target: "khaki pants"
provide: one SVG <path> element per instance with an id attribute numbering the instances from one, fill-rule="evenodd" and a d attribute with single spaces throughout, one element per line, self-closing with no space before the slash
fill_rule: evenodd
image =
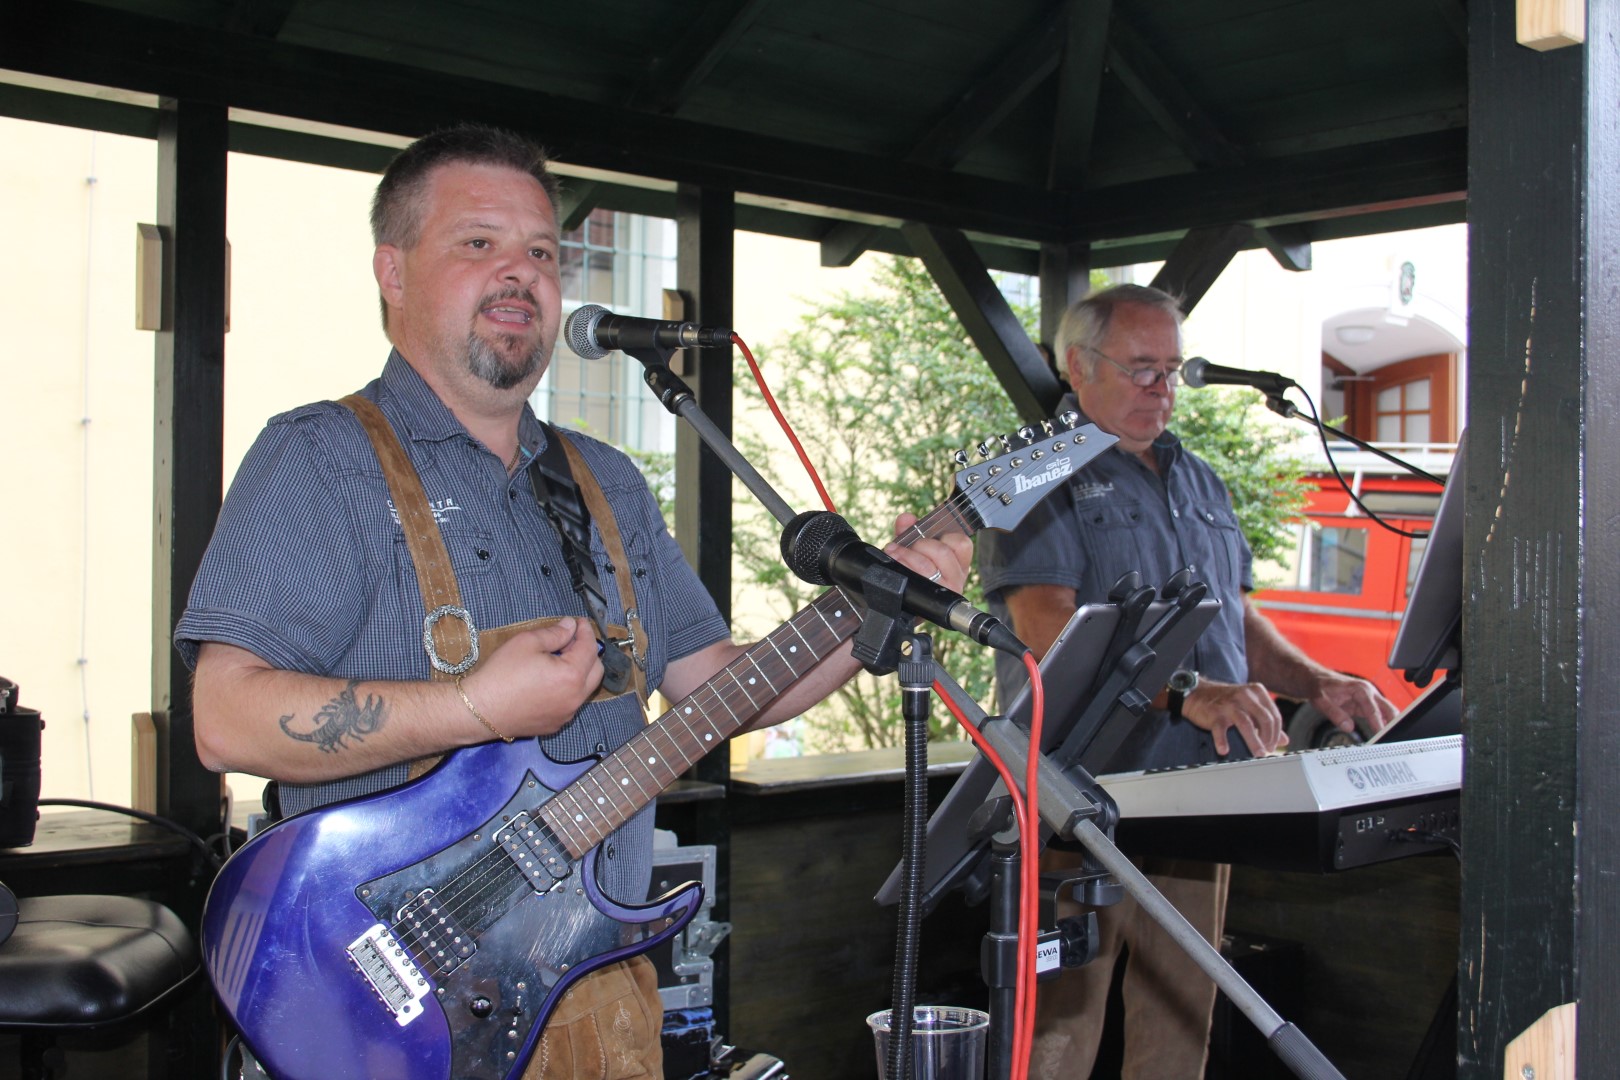
<path id="1" fill-rule="evenodd" d="M 1114 905 L 1097 909 L 1101 952 L 1091 963 L 1040 984 L 1037 1002 L 1036 1032 L 1029 1075 L 1033 1080 L 1060 1077 L 1080 1080 L 1091 1075 L 1104 1023 L 1109 985 L 1122 948 L 1129 948 L 1122 987 L 1125 1013 L 1123 1080 L 1199 1080 L 1204 1074 L 1216 986 L 1138 904 L 1129 896 Z M 1145 858 L 1132 860 L 1198 932 L 1218 948 L 1223 926 L 1230 867 L 1194 861 Z M 1073 915 L 1085 909 L 1072 901 L 1059 901 L 1058 916 Z M 1049 852 L 1049 856 L 1064 857 L 1069 853 Z"/>
<path id="2" fill-rule="evenodd" d="M 660 1036 L 663 1016 L 654 964 L 644 956 L 637 956 L 586 975 L 563 995 L 549 1020 L 524 1075 L 524 1080 L 660 1080 L 663 1076 Z"/>

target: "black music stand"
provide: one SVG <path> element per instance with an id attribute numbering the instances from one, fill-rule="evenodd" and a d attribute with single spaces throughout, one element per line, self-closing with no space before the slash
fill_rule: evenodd
<path id="1" fill-rule="evenodd" d="M 1094 772 L 1100 770 L 1218 612 L 1220 601 L 1204 598 L 1204 588 L 1183 578 L 1177 584 L 1197 593 L 1167 586 L 1176 599 L 1153 601 L 1152 590 L 1136 588 L 1122 602 L 1084 605 L 1075 612 L 1040 663 L 1046 699 L 1042 749 L 1060 769 L 1075 765 Z M 988 881 L 988 836 L 971 837 L 969 823 L 981 806 L 1006 792 L 992 765 L 977 753 L 928 821 L 926 855 L 926 876 L 921 911 L 930 912 L 947 892 L 963 887 L 971 903 L 983 898 Z M 1030 724 L 1031 696 L 1027 685 L 1015 697 L 1004 715 L 1026 733 Z M 896 903 L 902 879 L 897 865 L 875 896 L 880 905 Z"/>
<path id="2" fill-rule="evenodd" d="M 1111 837 L 1115 815 L 1112 802 L 1088 770 L 1109 759 L 1221 607 L 1185 570 L 1166 584 L 1162 601 L 1134 575 L 1115 587 L 1112 603 L 1085 605 L 1075 612 L 1040 664 L 1047 701 L 1041 749 L 1054 769 L 1071 769 L 1072 785 L 1086 792 L 1086 810 L 1071 808 L 1058 819 L 1068 826 L 1042 829 L 1042 836 L 1072 832 L 1074 813 L 1101 817 L 1103 833 Z M 991 1061 L 1004 1074 L 1011 1059 L 1005 1018 L 1011 1015 L 1015 990 L 1017 847 L 998 838 L 1008 814 L 1005 788 L 989 761 L 977 754 L 929 821 L 926 834 L 923 887 L 919 910 L 926 914 L 952 889 L 962 887 L 972 903 L 990 893 L 993 909 L 983 972 L 991 997 Z M 1027 685 L 1014 699 L 1004 720 L 990 721 L 946 674 L 940 679 L 987 733 L 998 726 L 1011 729 L 1024 744 L 1015 754 L 1026 761 L 1032 701 Z M 875 898 L 882 904 L 897 903 L 903 883 L 903 862 L 893 870 Z M 1070 950 L 1080 949 L 1090 955 L 1084 945 L 1071 939 Z"/>

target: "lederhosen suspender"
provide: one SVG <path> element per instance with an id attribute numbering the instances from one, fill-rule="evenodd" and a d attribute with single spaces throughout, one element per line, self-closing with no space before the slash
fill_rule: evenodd
<path id="1" fill-rule="evenodd" d="M 392 427 L 373 401 L 353 394 L 339 402 L 355 413 L 371 442 L 383 470 L 417 576 L 424 608 L 423 645 L 432 665 L 432 679 L 445 682 L 472 669 L 484 649 L 492 652 L 516 633 L 556 623 L 558 616 L 550 616 L 480 631 L 462 602 L 452 563 L 418 475 Z M 547 426 L 547 447 L 560 446 L 572 489 L 576 492 L 574 520 L 582 523 L 585 545 L 582 563 L 596 577 L 588 546 L 589 524 L 594 518 L 612 566 L 628 628 L 606 624 L 605 603 L 601 603 L 601 633 L 605 633 L 604 660 L 609 652 L 623 655 L 619 646 L 628 645 L 633 657 L 625 684 L 615 692 L 601 686 L 590 701 L 605 701 L 633 691 L 644 705 L 647 696 L 644 671 L 647 643 L 636 609 L 629 567 L 616 521 L 592 473 L 563 434 Z M 574 573 L 573 539 L 559 527 L 577 591 L 581 588 L 581 577 Z M 411 776 L 418 776 L 438 760 L 434 758 L 412 763 Z M 550 516 L 556 499 L 541 499 Z M 600 583 L 596 581 L 596 598 L 601 601 Z M 558 488 L 547 478 L 553 497 Z"/>

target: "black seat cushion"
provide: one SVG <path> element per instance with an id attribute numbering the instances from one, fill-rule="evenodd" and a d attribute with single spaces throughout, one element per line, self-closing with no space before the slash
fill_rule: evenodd
<path id="1" fill-rule="evenodd" d="M 195 940 L 178 917 L 165 906 L 151 901 L 111 895 L 68 895 L 20 899 L 18 923 L 11 937 L 0 946 L 0 1028 L 89 1028 L 128 1020 L 188 980 L 199 966 Z"/>

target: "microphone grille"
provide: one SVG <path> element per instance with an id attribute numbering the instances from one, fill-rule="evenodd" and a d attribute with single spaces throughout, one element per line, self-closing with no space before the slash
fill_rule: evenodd
<path id="1" fill-rule="evenodd" d="M 564 328 L 568 346 L 583 359 L 596 359 L 606 355 L 610 350 L 601 347 L 596 340 L 596 328 L 602 318 L 610 312 L 600 305 L 588 304 L 578 308 L 569 317 Z"/>
<path id="2" fill-rule="evenodd" d="M 1185 385 L 1194 388 L 1201 388 L 1207 385 L 1205 373 L 1210 361 L 1200 356 L 1186 360 L 1182 368 L 1182 378 Z"/>
<path id="3" fill-rule="evenodd" d="M 845 519 L 828 511 L 806 511 L 797 516 L 785 529 L 781 539 L 781 551 L 784 561 L 795 575 L 808 582 L 820 585 L 831 585 L 832 579 L 822 564 L 822 557 L 830 545 L 840 537 L 846 535 L 851 539 L 857 538 Z"/>

